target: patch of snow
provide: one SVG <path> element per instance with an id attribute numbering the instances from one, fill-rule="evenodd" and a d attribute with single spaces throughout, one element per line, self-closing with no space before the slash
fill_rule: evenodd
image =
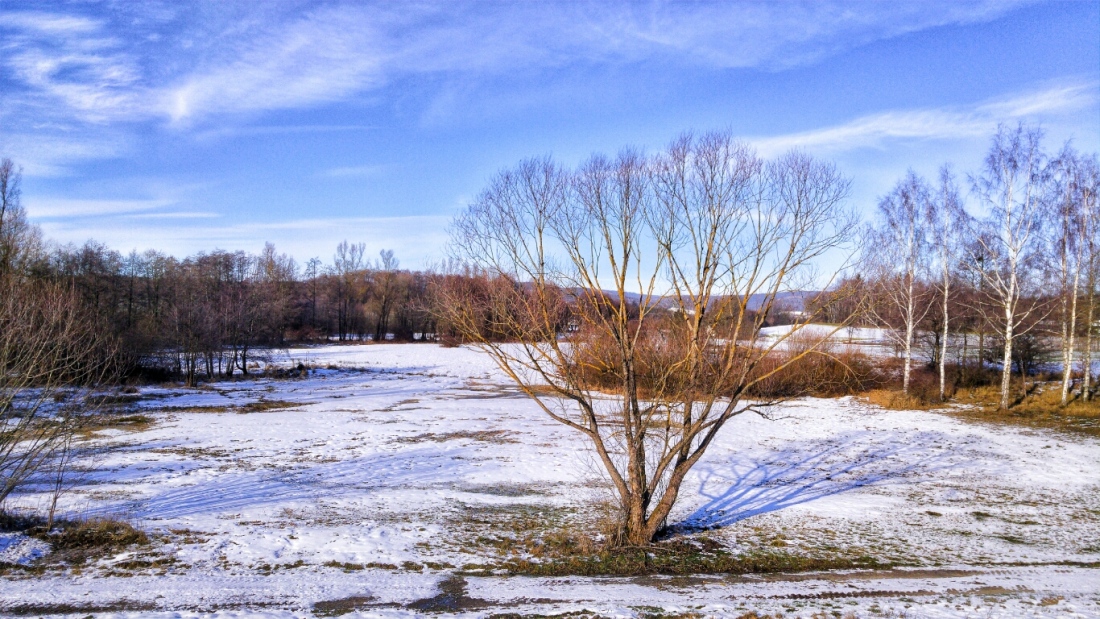
<path id="1" fill-rule="evenodd" d="M 0 564 L 15 564 L 26 565 L 48 554 L 51 549 L 50 545 L 42 541 L 17 532 L 0 532 Z"/>

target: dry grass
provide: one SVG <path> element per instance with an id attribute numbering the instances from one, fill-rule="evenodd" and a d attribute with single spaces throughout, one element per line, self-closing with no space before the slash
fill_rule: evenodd
<path id="1" fill-rule="evenodd" d="M 444 433 L 424 433 L 413 436 L 396 438 L 396 442 L 403 443 L 436 442 L 444 442 L 464 439 L 496 444 L 515 443 L 519 441 L 511 437 L 512 432 L 505 430 L 485 430 L 481 431 L 463 430 Z"/>
<path id="2" fill-rule="evenodd" d="M 89 560 L 119 552 L 131 546 L 144 546 L 151 543 L 147 535 L 124 520 L 113 518 L 94 518 L 72 523 L 63 523 L 60 530 L 46 534 L 43 539 L 51 544 L 53 551 L 50 559 L 63 561 L 74 564 L 82 564 Z"/>
<path id="3" fill-rule="evenodd" d="M 1079 396 L 1075 397 L 1064 407 L 1060 404 L 1060 382 L 1047 382 L 1032 384 L 1026 396 L 1017 390 L 1014 405 L 1006 411 L 999 410 L 1000 390 L 992 385 L 959 390 L 954 401 L 967 406 L 954 409 L 951 413 L 964 418 L 983 422 L 1055 429 L 1083 433 L 1100 437 L 1100 400 L 1082 401 Z"/>
<path id="4" fill-rule="evenodd" d="M 917 396 L 911 394 L 907 395 L 900 391 L 885 389 L 876 389 L 864 393 L 861 397 L 871 404 L 883 408 L 893 410 L 925 410 L 933 408 L 933 404 Z"/>
<path id="5" fill-rule="evenodd" d="M 147 546 L 151 543 L 148 535 L 123 519 L 108 517 L 99 517 L 82 520 L 67 520 L 55 521 L 53 530 L 47 530 L 45 520 L 39 516 L 13 514 L 0 511 L 0 531 L 20 531 L 50 544 L 52 552 L 41 561 L 48 563 L 65 563 L 77 565 L 122 551 L 133 546 Z"/>
<path id="6" fill-rule="evenodd" d="M 458 537 L 463 551 L 494 557 L 488 563 L 463 566 L 464 573 L 481 574 L 503 570 L 511 574 L 537 576 L 615 576 L 772 573 L 886 567 L 891 565 L 856 550 L 802 554 L 779 548 L 763 546 L 749 553 L 733 554 L 721 543 L 703 533 L 677 536 L 641 547 L 623 545 L 615 540 L 614 530 L 617 523 L 611 510 L 588 509 L 582 514 L 567 509 L 534 504 L 515 504 L 506 506 L 466 506 L 463 514 L 464 534 Z"/>
<path id="7" fill-rule="evenodd" d="M 160 407 L 159 411 L 186 413 L 223 413 L 232 412 L 243 414 L 282 410 L 291 408 L 308 406 L 314 402 L 296 402 L 281 400 L 270 400 L 262 398 L 256 401 L 243 404 L 212 405 L 198 406 L 170 406 Z"/>
<path id="8" fill-rule="evenodd" d="M 114 429 L 135 432 L 145 431 L 152 426 L 155 420 L 151 417 L 141 414 L 122 414 L 104 413 L 89 418 L 80 428 L 81 433 L 86 439 L 97 432 Z"/>
<path id="9" fill-rule="evenodd" d="M 888 387 L 868 390 L 859 395 L 871 404 L 893 410 L 914 410 L 947 409 L 952 415 L 974 421 L 1071 431 L 1100 436 L 1100 398 L 1085 403 L 1078 394 L 1073 394 L 1069 403 L 1063 407 L 1060 401 L 1061 382 L 1050 376 L 1030 377 L 1026 394 L 1018 377 L 1013 378 L 1010 409 L 1006 411 L 1000 410 L 999 372 L 949 367 L 946 393 L 948 402 L 940 402 L 937 372 L 921 366 L 912 371 L 909 395 L 902 394 L 896 378 Z"/>
<path id="10" fill-rule="evenodd" d="M 580 552 L 542 560 L 523 558 L 516 558 L 505 561 L 503 567 L 511 573 L 536 576 L 633 576 L 657 574 L 669 575 L 786 573 L 843 569 L 862 569 L 891 567 L 869 556 L 808 556 L 772 549 L 763 549 L 741 554 L 730 553 L 719 543 L 704 537 L 679 537 L 672 540 L 654 543 L 644 547 L 623 547 L 588 553 Z"/>

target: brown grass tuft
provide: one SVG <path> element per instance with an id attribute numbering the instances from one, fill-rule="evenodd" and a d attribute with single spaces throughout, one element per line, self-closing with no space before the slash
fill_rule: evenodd
<path id="1" fill-rule="evenodd" d="M 117 518 L 94 518 L 82 521 L 61 523 L 60 531 L 47 534 L 42 538 L 51 544 L 55 558 L 73 563 L 84 563 L 85 561 L 121 551 L 131 546 L 144 546 L 151 543 L 147 534 L 125 521 Z"/>

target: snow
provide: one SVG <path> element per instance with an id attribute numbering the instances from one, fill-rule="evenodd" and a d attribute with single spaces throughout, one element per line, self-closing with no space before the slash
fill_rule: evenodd
<path id="1" fill-rule="evenodd" d="M 744 415 L 728 425 L 689 478 L 672 521 L 687 530 L 702 530 L 734 551 L 751 551 L 779 540 L 790 550 L 853 549 L 913 568 L 801 575 L 608 578 L 453 577 L 455 566 L 492 563 L 496 557 L 476 540 L 471 510 L 494 514 L 518 507 L 582 520 L 602 491 L 598 468 L 582 437 L 549 419 L 511 386 L 487 356 L 473 349 L 420 344 L 367 344 L 291 349 L 277 365 L 309 367 L 306 378 L 237 380 L 188 389 L 170 385 L 144 388 L 135 407 L 155 421 L 143 430 L 104 430 L 97 441 L 115 448 L 89 455 L 61 507 L 70 515 L 117 515 L 143 527 L 157 540 L 151 550 L 134 550 L 80 570 L 0 576 L 0 609 L 100 608 L 125 616 L 161 610 L 170 617 L 215 613 L 299 616 L 319 602 L 367 597 L 355 612 L 367 616 L 413 616 L 449 582 L 460 582 L 467 605 L 451 609 L 456 613 L 597 611 L 607 616 L 636 616 L 643 605 L 734 618 L 750 610 L 807 616 L 819 611 L 867 614 L 891 610 L 929 617 L 1100 616 L 1100 536 L 1100 444 L 1091 437 L 968 423 L 938 411 L 884 411 L 853 398 L 799 400 L 775 411 L 771 419 Z M 0 562 L 29 562 L 45 550 L 38 541 L 12 534 L 1 534 Z M 115 566 L 145 553 L 174 559 L 167 567 L 125 571 Z M 11 499 L 17 507 L 40 507 L 46 495 L 29 491 Z"/>
<path id="2" fill-rule="evenodd" d="M 51 548 L 44 542 L 21 533 L 0 532 L 0 564 L 4 563 L 26 565 L 47 554 Z"/>

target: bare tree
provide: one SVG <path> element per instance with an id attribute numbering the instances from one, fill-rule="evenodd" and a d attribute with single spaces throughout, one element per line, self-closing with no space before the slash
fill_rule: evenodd
<path id="1" fill-rule="evenodd" d="M 21 202 L 21 171 L 10 158 L 2 158 L 0 162 L 0 274 L 25 271 L 31 262 L 42 254 L 41 235 L 37 227 L 27 221 Z"/>
<path id="2" fill-rule="evenodd" d="M 397 292 L 399 263 L 392 250 L 380 250 L 380 260 L 373 270 L 372 287 L 372 294 L 376 307 L 376 316 L 374 334 L 374 342 L 384 341 L 389 331 L 389 324 Z"/>
<path id="3" fill-rule="evenodd" d="M 1010 386 L 1014 338 L 1021 336 L 1040 321 L 1035 319 L 1045 310 L 1038 293 L 1038 274 L 1042 255 L 1042 237 L 1041 233 L 1045 177 L 1040 131 L 1019 126 L 1013 130 L 1001 125 L 994 137 L 981 174 L 971 178 L 972 188 L 987 211 L 987 217 L 978 221 L 972 235 L 978 244 L 968 261 L 972 267 L 981 256 L 986 264 L 980 271 L 984 292 L 999 312 L 997 317 L 1004 349 L 1003 353 L 1000 409 L 1007 410 L 1010 404 Z"/>
<path id="4" fill-rule="evenodd" d="M 965 223 L 967 216 L 962 207 L 958 187 L 949 167 L 945 166 L 940 170 L 939 186 L 934 198 L 926 202 L 926 210 L 924 218 L 928 225 L 932 251 L 939 268 L 940 281 L 939 285 L 942 304 L 942 337 L 940 341 L 941 349 L 938 356 L 939 394 L 941 402 L 946 399 L 946 362 L 948 347 L 949 334 L 952 269 L 958 253 L 958 232 Z"/>
<path id="5" fill-rule="evenodd" d="M 1052 237 L 1051 241 L 1057 255 L 1061 336 L 1061 356 L 1063 371 L 1061 390 L 1061 403 L 1064 407 L 1068 402 L 1072 381 L 1076 343 L 1079 293 L 1082 285 L 1082 276 L 1087 277 L 1086 268 L 1087 231 L 1090 226 L 1090 214 L 1085 207 L 1083 194 L 1088 191 L 1088 181 L 1079 155 L 1067 145 L 1051 164 L 1051 176 L 1050 219 L 1055 223 L 1051 227 Z"/>
<path id="6" fill-rule="evenodd" d="M 915 330 L 931 309 L 930 299 L 918 280 L 928 267 L 929 247 L 927 216 L 933 207 L 932 193 L 925 180 L 910 171 L 878 205 L 879 223 L 870 229 L 869 238 L 873 240 L 866 246 L 866 260 L 875 274 L 878 302 L 871 305 L 879 323 L 892 327 L 890 331 L 903 355 L 903 393 L 908 394 L 911 375 Z"/>
<path id="7" fill-rule="evenodd" d="M 654 159 L 626 149 L 614 160 L 596 155 L 571 173 L 548 159 L 531 159 L 499 174 L 453 225 L 453 245 L 477 278 L 444 278 L 438 308 L 444 321 L 489 355 L 548 416 L 587 436 L 617 493 L 621 510 L 621 543 L 647 544 L 664 528 L 685 477 L 727 422 L 746 411 L 762 412 L 779 400 L 747 400 L 751 388 L 821 347 L 830 334 L 803 329 L 813 312 L 771 339 L 760 332 L 769 311 L 778 310 L 782 292 L 831 281 L 814 270 L 816 259 L 846 244 L 854 225 L 842 203 L 850 185 L 832 166 L 795 152 L 768 163 L 723 132 L 684 137 Z M 814 342 L 788 355 L 788 342 L 806 332 Z M 749 312 L 750 299 L 762 303 L 758 312 Z"/>
<path id="8" fill-rule="evenodd" d="M 365 243 L 349 244 L 346 240 L 338 244 L 333 260 L 332 270 L 336 286 L 337 320 L 338 340 L 343 341 L 347 338 L 352 326 L 352 317 L 359 294 L 361 272 L 365 266 Z"/>
<path id="9" fill-rule="evenodd" d="M 1081 396 L 1085 402 L 1091 398 L 1093 332 L 1096 315 L 1097 287 L 1100 283 L 1100 199 L 1100 167 L 1095 156 L 1082 160 L 1080 189 L 1081 209 L 1084 215 L 1083 246 L 1085 256 L 1084 265 L 1086 272 L 1086 293 L 1087 297 L 1085 313 L 1083 375 Z"/>
<path id="10" fill-rule="evenodd" d="M 95 408 L 93 389 L 110 376 L 113 370 L 113 344 L 95 319 L 82 310 L 78 297 L 70 291 L 54 284 L 27 283 L 10 276 L 0 276 L 0 505 L 34 473 L 49 468 L 59 454 L 65 455 L 73 434 Z"/>

